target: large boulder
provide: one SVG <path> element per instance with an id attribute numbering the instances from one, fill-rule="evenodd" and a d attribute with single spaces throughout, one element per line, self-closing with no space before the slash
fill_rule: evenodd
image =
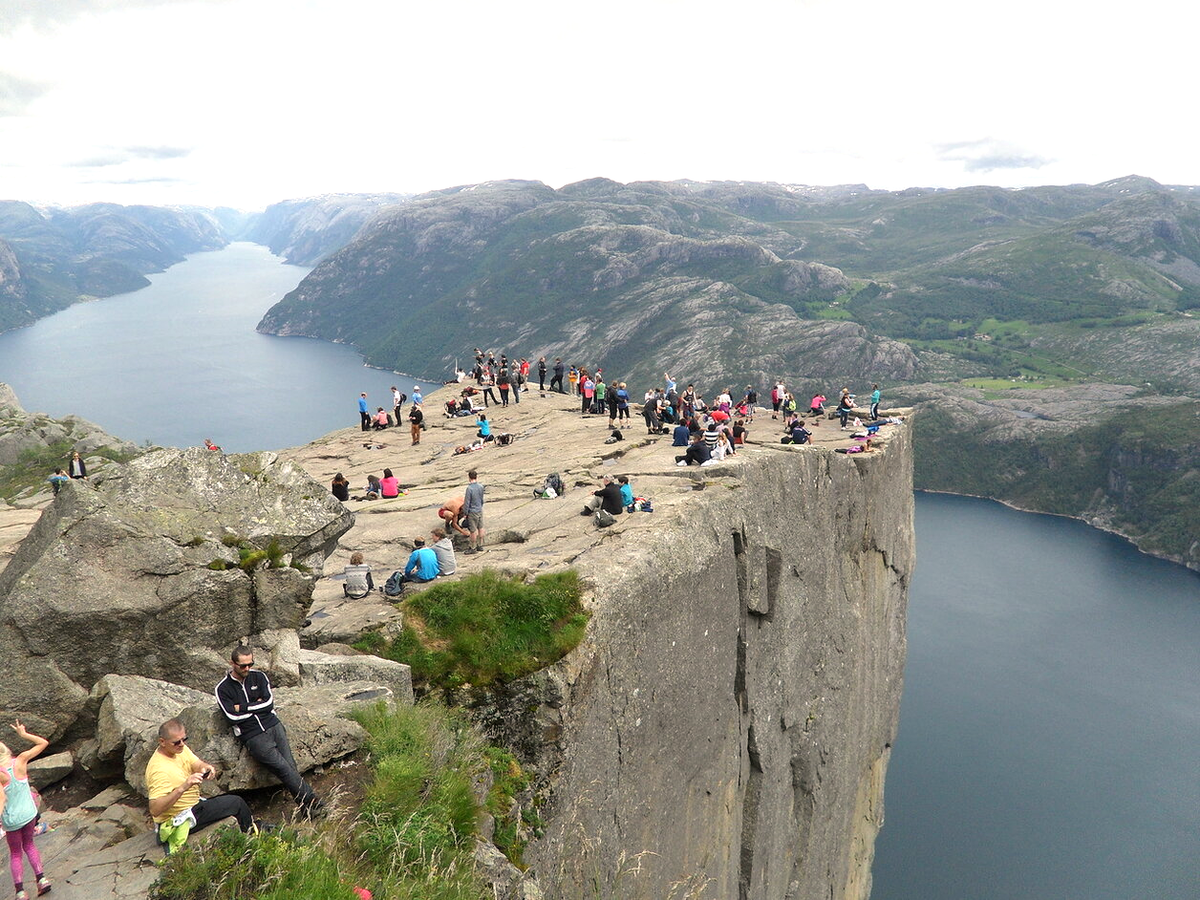
<path id="1" fill-rule="evenodd" d="M 154 451 L 88 482 L 72 482 L 46 510 L 0 575 L 0 643 L 6 651 L 0 659 L 0 720 L 19 716 L 33 730 L 55 739 L 63 735 L 85 709 L 89 689 L 107 674 L 137 675 L 209 691 L 234 644 L 262 634 L 302 627 L 325 557 L 354 520 L 345 507 L 295 465 L 270 452 L 234 456 L 193 448 Z M 281 646 L 277 636 L 264 643 Z"/>
<path id="2" fill-rule="evenodd" d="M 185 724 L 191 750 L 218 769 L 218 779 L 204 785 L 208 793 L 260 788 L 278 784 L 277 778 L 259 766 L 233 735 L 228 723 L 217 709 L 212 695 L 138 676 L 107 676 L 98 683 L 92 699 L 99 704 L 96 739 L 83 761 L 95 777 L 109 777 L 120 772 L 137 791 L 145 793 L 144 773 L 147 761 L 157 746 L 157 729 L 164 720 L 177 717 Z M 285 726 L 298 769 L 304 772 L 356 752 L 367 738 L 364 729 L 350 718 L 352 711 L 381 701 L 390 706 L 412 703 L 412 699 L 379 682 L 349 681 L 274 690 L 277 712 Z"/>

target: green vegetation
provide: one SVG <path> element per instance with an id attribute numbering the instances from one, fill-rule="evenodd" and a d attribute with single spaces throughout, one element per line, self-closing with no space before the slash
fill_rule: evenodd
<path id="1" fill-rule="evenodd" d="M 405 622 L 404 633 L 388 646 L 375 636 L 359 647 L 411 666 L 414 679 L 432 685 L 458 686 L 467 683 L 479 686 L 512 681 L 555 662 L 580 643 L 589 617 L 581 603 L 581 590 L 576 572 L 566 572 L 539 576 L 530 584 L 488 570 L 457 582 L 437 585 L 404 600 Z"/>
<path id="2" fill-rule="evenodd" d="M 428 702 L 390 712 L 382 705 L 363 711 L 357 718 L 370 735 L 367 750 L 373 776 L 360 810 L 301 831 L 286 829 L 276 834 L 248 836 L 229 829 L 206 847 L 198 838 L 165 862 L 160 880 L 151 892 L 152 900 L 295 900 L 347 900 L 356 884 L 370 889 L 377 900 L 482 900 L 492 895 L 475 873 L 470 856 L 482 811 L 475 787 L 489 768 L 498 776 L 483 805 L 497 817 L 497 834 L 506 836 L 500 849 L 518 854 L 529 836 L 517 800 L 530 781 L 510 753 L 487 746 L 462 713 Z"/>
<path id="3" fill-rule="evenodd" d="M 10 500 L 28 489 L 43 486 L 49 488 L 46 480 L 58 466 L 66 469 L 72 452 L 72 441 L 63 440 L 41 449 L 29 449 L 22 452 L 17 462 L 10 465 L 0 465 L 0 498 Z M 127 462 L 134 454 L 123 454 L 106 447 L 102 447 L 88 453 L 88 457 L 97 456 L 119 462 Z"/>

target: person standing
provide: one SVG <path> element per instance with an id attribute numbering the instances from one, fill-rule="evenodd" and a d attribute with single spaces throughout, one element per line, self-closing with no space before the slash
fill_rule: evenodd
<path id="1" fill-rule="evenodd" d="M 10 855 L 10 868 L 18 900 L 27 900 L 28 895 L 24 888 L 24 864 L 23 857 L 27 857 L 35 877 L 38 897 L 51 891 L 51 884 L 44 874 L 40 856 L 34 842 L 38 813 L 29 782 L 28 763 L 43 752 L 49 744 L 48 739 L 29 733 L 18 719 L 12 727 L 19 737 L 34 744 L 30 748 L 15 756 L 5 744 L 0 743 L 0 801 L 0 823 L 3 827 Z"/>
<path id="2" fill-rule="evenodd" d="M 410 423 L 412 442 L 413 447 L 420 444 L 420 436 L 423 424 L 423 412 L 420 404 L 414 401 L 408 416 Z"/>
<path id="3" fill-rule="evenodd" d="M 361 430 L 365 432 L 371 430 L 371 417 L 367 401 L 367 394 L 364 392 L 359 395 L 358 405 L 361 422 Z"/>
<path id="4" fill-rule="evenodd" d="M 393 414 L 395 423 L 398 427 L 402 421 L 401 416 L 402 406 L 407 398 L 405 394 L 401 393 L 395 385 L 391 387 L 393 399 Z"/>
<path id="5" fill-rule="evenodd" d="M 506 368 L 501 368 L 497 379 L 497 383 L 500 393 L 502 407 L 506 407 L 509 405 L 510 381 L 510 377 Z"/>
<path id="6" fill-rule="evenodd" d="M 565 393 L 563 386 L 563 379 L 565 372 L 565 367 L 561 358 L 556 358 L 553 369 L 554 373 L 550 383 L 550 390 L 554 392 L 556 383 L 558 385 L 557 390 L 560 393 Z"/>
<path id="7" fill-rule="evenodd" d="M 413 389 L 412 402 L 415 404 L 423 404 L 423 394 L 419 385 L 415 385 Z"/>
<path id="8" fill-rule="evenodd" d="M 538 362 L 539 389 L 543 394 L 546 390 L 545 385 L 545 379 L 547 368 L 546 358 L 543 355 Z"/>
<path id="9" fill-rule="evenodd" d="M 241 832 L 250 831 L 254 825 L 250 809 L 243 798 L 235 794 L 226 794 L 206 799 L 201 799 L 199 783 L 217 777 L 215 768 L 195 755 L 187 746 L 186 728 L 179 718 L 171 718 L 158 728 L 158 746 L 148 761 L 145 772 L 150 815 L 155 824 L 158 837 L 170 854 L 182 847 L 188 835 L 231 816 L 235 817 Z M 190 824 L 190 828 L 184 828 L 184 823 Z"/>
<path id="10" fill-rule="evenodd" d="M 877 383 L 873 385 L 873 391 L 870 398 L 870 417 L 873 421 L 879 418 L 878 412 L 881 396 L 881 392 Z"/>
<path id="11" fill-rule="evenodd" d="M 594 400 L 595 388 L 595 384 L 590 376 L 584 375 L 580 386 L 581 402 L 581 412 L 585 414 L 589 413 Z"/>
<path id="12" fill-rule="evenodd" d="M 483 507 L 484 501 L 484 486 L 478 483 L 478 475 L 476 469 L 472 469 L 467 473 L 469 481 L 465 491 L 463 509 L 467 517 L 468 539 L 467 554 L 482 552 L 484 543 Z"/>
<path id="13" fill-rule="evenodd" d="M 298 771 L 284 726 L 275 714 L 273 694 L 267 674 L 254 668 L 254 654 L 249 647 L 238 645 L 231 654 L 231 668 L 215 689 L 218 706 L 232 726 L 234 735 L 249 751 L 252 757 L 275 775 L 295 799 L 301 810 L 310 815 L 321 813 L 324 805 Z"/>

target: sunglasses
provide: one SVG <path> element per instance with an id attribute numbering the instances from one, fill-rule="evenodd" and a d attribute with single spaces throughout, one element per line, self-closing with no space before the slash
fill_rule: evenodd
<path id="1" fill-rule="evenodd" d="M 248 669 L 254 665 L 254 661 L 252 659 L 251 661 L 242 663 L 236 662 L 232 664 L 234 668 L 243 669 Z"/>
<path id="2" fill-rule="evenodd" d="M 169 743 L 177 747 L 181 747 L 187 742 L 188 738 L 186 735 L 176 740 L 170 741 Z"/>

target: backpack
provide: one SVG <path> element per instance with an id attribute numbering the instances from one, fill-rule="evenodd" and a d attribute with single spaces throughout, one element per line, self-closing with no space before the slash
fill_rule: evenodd
<path id="1" fill-rule="evenodd" d="M 404 590 L 403 575 L 402 571 L 397 570 L 390 575 L 382 589 L 384 595 L 390 597 L 397 597 L 401 596 Z"/>
<path id="2" fill-rule="evenodd" d="M 600 509 L 595 512 L 594 521 L 595 525 L 601 528 L 608 527 L 615 523 L 615 517 L 604 509 Z"/>
<path id="3" fill-rule="evenodd" d="M 510 445 L 514 440 L 514 436 L 510 433 L 503 433 L 495 436 L 495 441 L 498 445 L 503 446 Z"/>

